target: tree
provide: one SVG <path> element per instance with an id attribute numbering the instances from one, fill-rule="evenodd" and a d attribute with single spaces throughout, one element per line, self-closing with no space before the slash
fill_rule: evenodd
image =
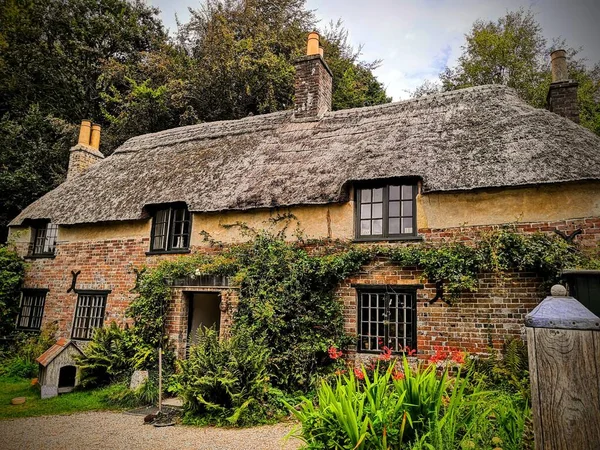
<path id="1" fill-rule="evenodd" d="M 579 51 L 568 46 L 565 40 L 554 39 L 550 47 L 542 34 L 542 28 L 536 20 L 532 11 L 521 9 L 509 13 L 495 21 L 476 20 L 468 34 L 460 56 L 455 67 L 448 67 L 440 74 L 441 90 L 446 91 L 487 84 L 502 84 L 514 88 L 523 99 L 533 106 L 541 108 L 546 106 L 546 97 L 551 80 L 549 54 L 553 49 L 563 48 L 567 50 L 569 61 L 569 76 L 580 83 L 578 95 L 581 114 L 580 118 L 583 125 L 599 134 L 600 110 L 598 99 L 600 90 L 598 65 L 593 71 L 587 68 L 584 60 L 577 57 Z M 415 97 L 435 92 L 436 84 L 427 81 L 411 94 Z"/>
<path id="2" fill-rule="evenodd" d="M 24 276 L 25 268 L 25 262 L 19 257 L 17 253 L 5 246 L 0 246 L 0 336 L 6 336 L 14 330 L 18 314 L 21 284 Z"/>

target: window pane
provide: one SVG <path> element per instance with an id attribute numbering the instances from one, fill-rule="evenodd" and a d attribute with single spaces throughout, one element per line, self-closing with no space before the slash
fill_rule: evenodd
<path id="1" fill-rule="evenodd" d="M 408 186 L 404 185 L 403 187 L 402 185 L 402 199 L 404 200 L 408 200 L 413 198 L 413 186 Z"/>
<path id="2" fill-rule="evenodd" d="M 383 200 L 383 188 L 372 189 L 373 193 L 373 197 L 372 201 L 375 202 L 382 202 Z"/>
<path id="3" fill-rule="evenodd" d="M 361 202 L 364 203 L 370 203 L 371 201 L 371 189 L 362 189 L 361 192 Z"/>
<path id="4" fill-rule="evenodd" d="M 372 223 L 372 234 L 375 235 L 380 235 L 383 233 L 382 224 L 383 226 L 383 221 L 380 219 L 376 220 L 373 220 Z"/>
<path id="5" fill-rule="evenodd" d="M 392 217 L 399 217 L 400 215 L 400 202 L 396 201 L 393 201 L 389 203 L 389 216 Z"/>
<path id="6" fill-rule="evenodd" d="M 400 200 L 400 186 L 390 186 L 389 189 L 389 199 L 392 200 Z"/>
<path id="7" fill-rule="evenodd" d="M 411 218 L 403 218 L 402 221 L 402 233 L 405 234 L 412 234 L 413 232 L 413 219 Z"/>
<path id="8" fill-rule="evenodd" d="M 402 216 L 412 216 L 413 214 L 413 202 L 411 201 L 403 201 L 402 204 Z"/>
<path id="9" fill-rule="evenodd" d="M 381 203 L 376 203 L 372 204 L 372 218 L 377 219 L 379 219 L 383 217 L 383 204 Z"/>
<path id="10" fill-rule="evenodd" d="M 393 218 L 389 219 L 389 233 L 392 234 L 400 234 L 400 218 Z"/>
<path id="11" fill-rule="evenodd" d="M 371 221 L 369 220 L 361 220 L 361 229 L 360 234 L 363 235 L 370 235 L 371 233 Z"/>
<path id="12" fill-rule="evenodd" d="M 371 217 L 371 204 L 367 204 L 365 205 L 361 205 L 361 218 L 364 219 L 370 219 Z"/>

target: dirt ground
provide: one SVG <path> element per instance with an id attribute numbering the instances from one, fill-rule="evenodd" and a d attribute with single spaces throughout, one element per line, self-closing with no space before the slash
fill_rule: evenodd
<path id="1" fill-rule="evenodd" d="M 294 428 L 295 424 L 278 424 L 245 429 L 228 429 L 204 427 L 173 426 L 160 428 L 143 424 L 143 417 L 111 412 L 89 412 L 80 414 L 61 416 L 47 416 L 0 421 L 0 450 L 43 449 L 199 449 L 224 450 L 235 449 L 286 450 L 299 449 L 301 442 L 293 438 L 285 440 L 285 436 Z"/>

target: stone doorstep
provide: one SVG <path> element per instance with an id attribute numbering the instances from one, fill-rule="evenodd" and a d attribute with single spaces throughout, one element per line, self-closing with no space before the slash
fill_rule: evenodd
<path id="1" fill-rule="evenodd" d="M 183 401 L 182 399 L 177 397 L 172 397 L 174 398 L 169 398 L 165 399 L 162 401 L 162 405 L 174 408 L 181 409 L 183 408 Z"/>

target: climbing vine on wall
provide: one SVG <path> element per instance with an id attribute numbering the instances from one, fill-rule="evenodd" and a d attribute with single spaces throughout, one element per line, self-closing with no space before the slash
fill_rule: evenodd
<path id="1" fill-rule="evenodd" d="M 401 266 L 416 267 L 422 271 L 424 280 L 433 281 L 443 280 L 446 292 L 455 299 L 464 291 L 477 290 L 477 274 L 481 272 L 500 273 L 514 269 L 535 272 L 551 280 L 565 267 L 583 267 L 593 263 L 590 258 L 558 236 L 542 234 L 521 235 L 510 228 L 480 234 L 477 239 L 434 244 L 378 245 L 362 245 L 333 241 L 286 241 L 281 233 L 256 232 L 249 242 L 229 247 L 218 246 L 215 255 L 194 255 L 163 262 L 155 268 L 140 271 L 136 290 L 140 295 L 131 305 L 129 312 L 134 319 L 137 334 L 152 342 L 165 338 L 161 332 L 172 281 L 187 276 L 226 274 L 239 288 L 239 305 L 234 320 L 233 332 L 241 330 L 265 342 L 270 351 L 269 370 L 276 378 L 272 383 L 279 387 L 294 390 L 308 388 L 321 368 L 329 363 L 326 353 L 329 346 L 343 347 L 348 338 L 343 331 L 342 305 L 334 299 L 335 289 L 340 282 L 377 257 L 384 257 Z"/>

